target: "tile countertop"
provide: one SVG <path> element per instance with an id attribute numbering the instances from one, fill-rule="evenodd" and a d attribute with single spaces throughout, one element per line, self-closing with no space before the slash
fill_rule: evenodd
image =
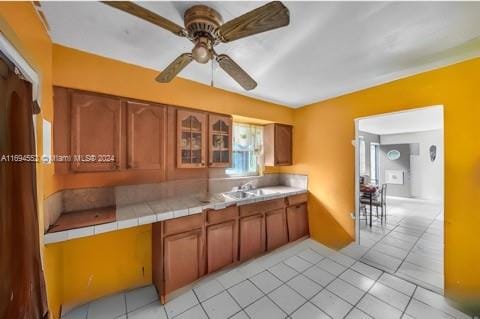
<path id="1" fill-rule="evenodd" d="M 116 207 L 116 221 L 109 223 L 44 234 L 44 244 L 49 244 L 66 241 L 72 239 L 90 236 L 107 232 L 114 231 L 137 226 L 199 213 L 206 209 L 222 209 L 233 204 L 241 205 L 290 196 L 307 192 L 307 190 L 288 186 L 272 186 L 259 188 L 273 193 L 266 195 L 261 195 L 251 198 L 232 200 L 224 198 L 221 194 L 216 194 L 211 197 L 209 203 L 201 202 L 200 195 L 190 196 L 184 196 L 176 198 L 170 198 Z"/>

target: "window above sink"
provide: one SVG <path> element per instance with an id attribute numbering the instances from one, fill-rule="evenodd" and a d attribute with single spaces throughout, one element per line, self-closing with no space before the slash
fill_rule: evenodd
<path id="1" fill-rule="evenodd" d="M 232 162 L 232 167 L 225 170 L 227 175 L 236 176 L 252 176 L 259 175 L 263 167 L 263 127 L 258 125 L 233 122 L 233 139 Z"/>

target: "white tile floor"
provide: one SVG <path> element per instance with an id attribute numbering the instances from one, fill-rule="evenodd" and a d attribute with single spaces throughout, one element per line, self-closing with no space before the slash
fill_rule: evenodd
<path id="1" fill-rule="evenodd" d="M 352 244 L 343 249 L 343 253 L 386 272 L 390 273 L 442 294 L 444 286 L 443 269 L 443 216 L 442 207 L 437 203 L 419 200 L 395 198 L 387 198 L 387 222 L 382 224 L 379 220 L 375 219 L 371 228 L 362 220 L 360 226 L 360 245 Z"/>
<path id="2" fill-rule="evenodd" d="M 158 301 L 153 287 L 149 286 L 103 298 L 77 308 L 62 317 L 70 319 L 114 318 L 143 319 L 182 319 L 186 318 L 199 319 L 205 318 L 266 319 L 286 318 L 299 319 L 342 318 L 379 318 L 383 319 L 406 318 L 432 319 L 445 318 L 471 318 L 451 306 L 443 296 L 418 286 L 399 277 L 370 266 L 345 254 L 332 250 L 312 240 L 306 240 L 288 246 L 224 272 L 207 277 L 195 284 L 193 288 L 176 297 L 163 306 Z"/>

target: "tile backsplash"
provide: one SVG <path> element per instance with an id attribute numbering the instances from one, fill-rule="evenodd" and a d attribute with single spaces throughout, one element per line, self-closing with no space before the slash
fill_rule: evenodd
<path id="1" fill-rule="evenodd" d="M 269 186 L 280 185 L 280 174 L 266 174 L 262 176 L 240 177 L 209 178 L 209 193 L 220 193 L 230 191 L 235 187 L 239 187 L 247 183 L 251 183 L 254 188 L 264 187 Z"/>
<path id="2" fill-rule="evenodd" d="M 189 179 L 187 180 L 179 180 L 163 182 L 163 183 L 120 186 L 114 187 L 115 196 L 117 205 L 122 205 L 136 203 L 140 202 L 157 200 L 161 198 L 166 198 L 179 196 L 205 193 L 207 190 L 208 179 Z"/>
<path id="3" fill-rule="evenodd" d="M 280 178 L 279 184 L 282 185 L 299 188 L 306 189 L 308 188 L 308 177 L 307 175 L 295 174 L 280 174 L 279 178 Z"/>
<path id="4" fill-rule="evenodd" d="M 61 213 L 65 211 L 63 205 L 63 190 L 53 194 L 46 198 L 43 203 L 44 205 L 44 230 L 46 231 L 49 227 L 51 225 L 58 219 Z"/>
<path id="5" fill-rule="evenodd" d="M 256 188 L 271 186 L 282 185 L 306 189 L 309 178 L 305 175 L 289 174 L 282 174 L 274 173 L 261 176 L 241 177 L 216 177 L 208 179 L 181 180 L 169 181 L 161 183 L 107 187 L 74 189 L 70 189 L 58 192 L 48 197 L 44 202 L 45 226 L 45 230 L 57 220 L 61 213 L 66 213 L 74 211 L 111 206 L 115 205 L 119 206 L 160 199 L 187 195 L 204 194 L 208 192 L 214 194 L 229 191 L 246 183 L 250 183 Z"/>
<path id="6" fill-rule="evenodd" d="M 115 205 L 115 197 L 114 188 L 110 187 L 100 187 L 96 188 L 92 188 L 70 189 L 63 191 L 63 207 L 65 212 L 75 211 L 88 209 L 98 207 L 106 207 Z"/>

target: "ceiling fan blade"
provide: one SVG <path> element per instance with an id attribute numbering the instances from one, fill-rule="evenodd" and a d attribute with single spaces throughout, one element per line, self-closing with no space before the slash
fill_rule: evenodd
<path id="1" fill-rule="evenodd" d="M 234 61 L 228 56 L 224 54 L 221 54 L 216 57 L 216 59 L 222 69 L 247 91 L 254 89 L 257 85 L 256 81 L 247 73 Z"/>
<path id="2" fill-rule="evenodd" d="M 139 18 L 147 21 L 161 27 L 179 36 L 185 37 L 187 35 L 187 31 L 182 27 L 171 21 L 133 2 L 129 1 L 101 1 L 105 4 L 135 16 Z"/>
<path id="3" fill-rule="evenodd" d="M 161 83 L 167 83 L 169 82 L 190 63 L 193 59 L 191 53 L 184 53 L 178 57 L 171 63 L 156 77 L 156 81 L 160 82 Z"/>
<path id="4" fill-rule="evenodd" d="M 289 23 L 289 9 L 279 1 L 274 1 L 262 6 L 225 23 L 218 28 L 219 35 L 221 42 L 228 42 L 252 35 L 267 31 L 288 25 Z"/>

